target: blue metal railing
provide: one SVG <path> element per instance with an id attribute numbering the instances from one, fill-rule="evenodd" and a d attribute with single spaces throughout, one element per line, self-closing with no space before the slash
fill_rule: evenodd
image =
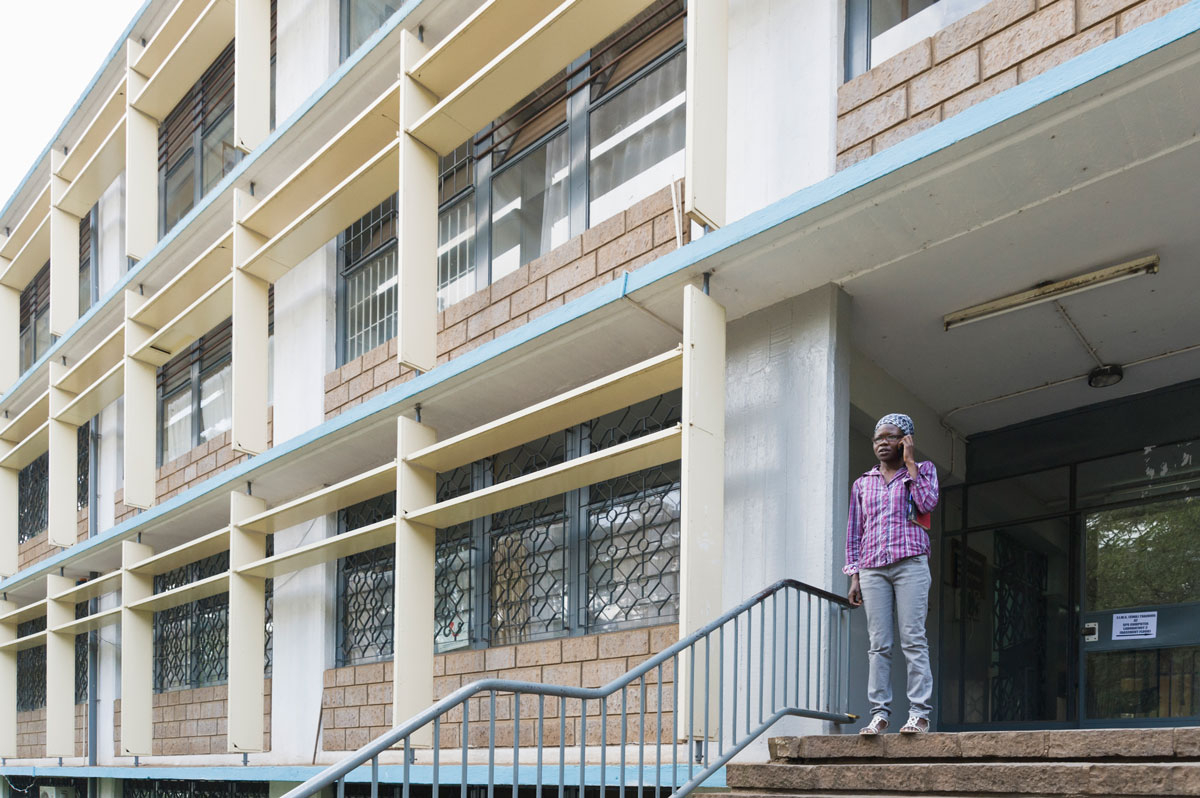
<path id="1" fill-rule="evenodd" d="M 845 724 L 856 718 L 848 713 L 847 666 L 852 609 L 845 598 L 794 580 L 781 580 L 604 686 L 592 689 L 486 678 L 467 684 L 287 793 L 283 798 L 306 798 L 333 784 L 342 798 L 348 775 L 369 763 L 372 798 L 378 798 L 380 755 L 398 746 L 404 748 L 401 793 L 408 798 L 418 760 L 412 738 L 429 726 L 433 741 L 420 751 L 423 760 L 435 798 L 440 786 L 459 784 L 461 798 L 467 798 L 469 785 L 486 783 L 488 798 L 495 796 L 497 753 L 511 747 L 511 795 L 523 784 L 536 787 L 538 798 L 556 786 L 559 798 L 567 787 L 597 786 L 597 778 L 585 785 L 588 760 L 598 764 L 598 787 L 617 787 L 622 798 L 628 788 L 660 798 L 688 795 L 782 717 L 798 716 Z M 578 753 L 578 784 L 566 782 L 568 755 Z M 457 754 L 459 762 L 446 762 L 446 752 Z M 610 714 L 620 721 L 610 735 Z M 531 730 L 525 745 L 521 745 L 523 728 Z M 568 702 L 574 702 L 579 716 L 570 715 Z"/>

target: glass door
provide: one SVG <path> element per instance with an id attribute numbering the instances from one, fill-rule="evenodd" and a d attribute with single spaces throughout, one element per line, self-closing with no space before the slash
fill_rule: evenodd
<path id="1" fill-rule="evenodd" d="M 1080 629 L 1080 715 L 1083 726 L 1177 724 L 1200 719 L 1200 492 L 1200 442 L 1157 447 L 1077 465 L 1077 503 L 1083 539 Z"/>

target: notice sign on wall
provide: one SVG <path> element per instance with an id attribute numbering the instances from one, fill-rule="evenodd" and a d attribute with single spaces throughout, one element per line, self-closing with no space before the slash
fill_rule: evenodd
<path id="1" fill-rule="evenodd" d="M 1150 612 L 1113 614 L 1112 640 L 1151 639 L 1156 638 L 1157 626 L 1157 611 Z"/>

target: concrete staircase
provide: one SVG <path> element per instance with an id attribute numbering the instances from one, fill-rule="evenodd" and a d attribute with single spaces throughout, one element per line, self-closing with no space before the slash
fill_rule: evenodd
<path id="1" fill-rule="evenodd" d="M 862 796 L 937 796 L 945 798 L 1020 796 L 1024 798 L 1065 797 L 1092 798 L 1126 796 L 1200 796 L 1200 728 L 936 733 L 909 737 L 891 733 L 872 738 L 850 735 L 771 738 L 771 761 L 763 764 L 730 764 L 725 774 L 732 798 L 777 798 L 787 796 L 858 798 Z"/>

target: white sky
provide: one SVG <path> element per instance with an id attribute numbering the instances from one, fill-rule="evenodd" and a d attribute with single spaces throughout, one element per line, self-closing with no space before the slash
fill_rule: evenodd
<path id="1" fill-rule="evenodd" d="M 7 204 L 17 186 L 65 118 L 141 5 L 144 0 L 0 0 L 0 74 L 3 80 L 0 97 L 6 110 L 0 129 L 0 208 Z"/>

